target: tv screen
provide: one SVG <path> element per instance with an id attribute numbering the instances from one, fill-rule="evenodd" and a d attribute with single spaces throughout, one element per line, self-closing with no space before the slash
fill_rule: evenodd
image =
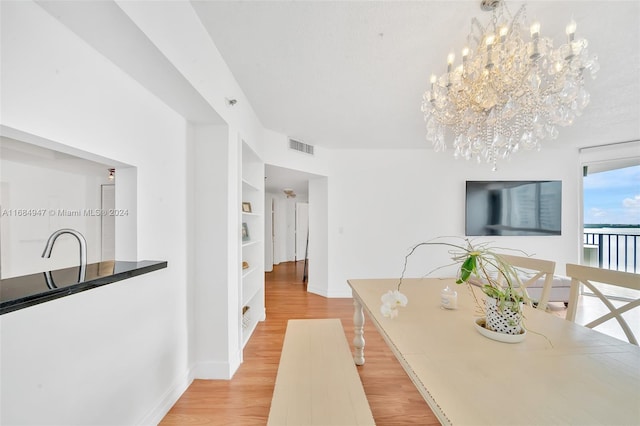
<path id="1" fill-rule="evenodd" d="M 526 235 L 561 235 L 561 213 L 562 185 L 561 181 L 466 181 L 465 234 L 469 236 L 478 236 L 499 235 L 503 236 Z"/>

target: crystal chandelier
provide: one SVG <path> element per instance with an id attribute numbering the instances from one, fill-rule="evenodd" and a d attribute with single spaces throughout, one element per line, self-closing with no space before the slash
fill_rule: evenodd
<path id="1" fill-rule="evenodd" d="M 584 75 L 589 74 L 593 79 L 599 68 L 596 56 L 588 56 L 586 40 L 575 36 L 576 24 L 573 20 L 566 26 L 567 42 L 555 49 L 552 40 L 541 35 L 539 22 L 532 23 L 528 32 L 526 25 L 526 5 L 522 5 L 513 16 L 502 0 L 482 0 L 482 10 L 492 10 L 492 19 L 485 28 L 473 17 L 467 41 L 469 45 L 462 50 L 461 64 L 454 68 L 454 53 L 449 54 L 447 61 L 447 72 L 438 77 L 431 75 L 430 88 L 424 93 L 422 105 L 427 131 L 426 139 L 432 142 L 436 151 L 446 150 L 445 133 L 453 134 L 454 157 L 491 163 L 495 172 L 497 159 L 508 159 L 520 149 L 540 149 L 540 140 L 558 138 L 558 126 L 570 126 L 589 102 L 590 96 L 584 88 Z"/>

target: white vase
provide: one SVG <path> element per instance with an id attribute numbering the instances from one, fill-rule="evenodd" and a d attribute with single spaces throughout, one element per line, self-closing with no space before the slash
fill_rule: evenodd
<path id="1" fill-rule="evenodd" d="M 514 302 L 504 302 L 501 307 L 498 300 L 487 296 L 485 303 L 486 313 L 486 328 L 493 331 L 500 333 L 515 335 L 521 334 L 522 330 L 522 303 L 517 304 Z"/>

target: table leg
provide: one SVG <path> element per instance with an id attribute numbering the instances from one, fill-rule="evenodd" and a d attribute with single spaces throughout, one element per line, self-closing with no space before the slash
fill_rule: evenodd
<path id="1" fill-rule="evenodd" d="M 353 319 L 355 336 L 353 340 L 355 351 L 354 360 L 356 365 L 362 365 L 365 363 L 364 354 L 364 348 L 365 344 L 364 335 L 364 317 L 363 308 L 359 301 L 354 296 L 354 314 Z"/>

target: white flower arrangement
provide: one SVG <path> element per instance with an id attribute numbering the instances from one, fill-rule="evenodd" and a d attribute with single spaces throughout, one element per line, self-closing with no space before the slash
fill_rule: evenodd
<path id="1" fill-rule="evenodd" d="M 388 292 L 382 295 L 381 300 L 383 304 L 380 309 L 383 316 L 389 318 L 394 318 L 398 316 L 398 307 L 406 307 L 408 302 L 408 298 L 398 290 L 389 290 Z"/>

